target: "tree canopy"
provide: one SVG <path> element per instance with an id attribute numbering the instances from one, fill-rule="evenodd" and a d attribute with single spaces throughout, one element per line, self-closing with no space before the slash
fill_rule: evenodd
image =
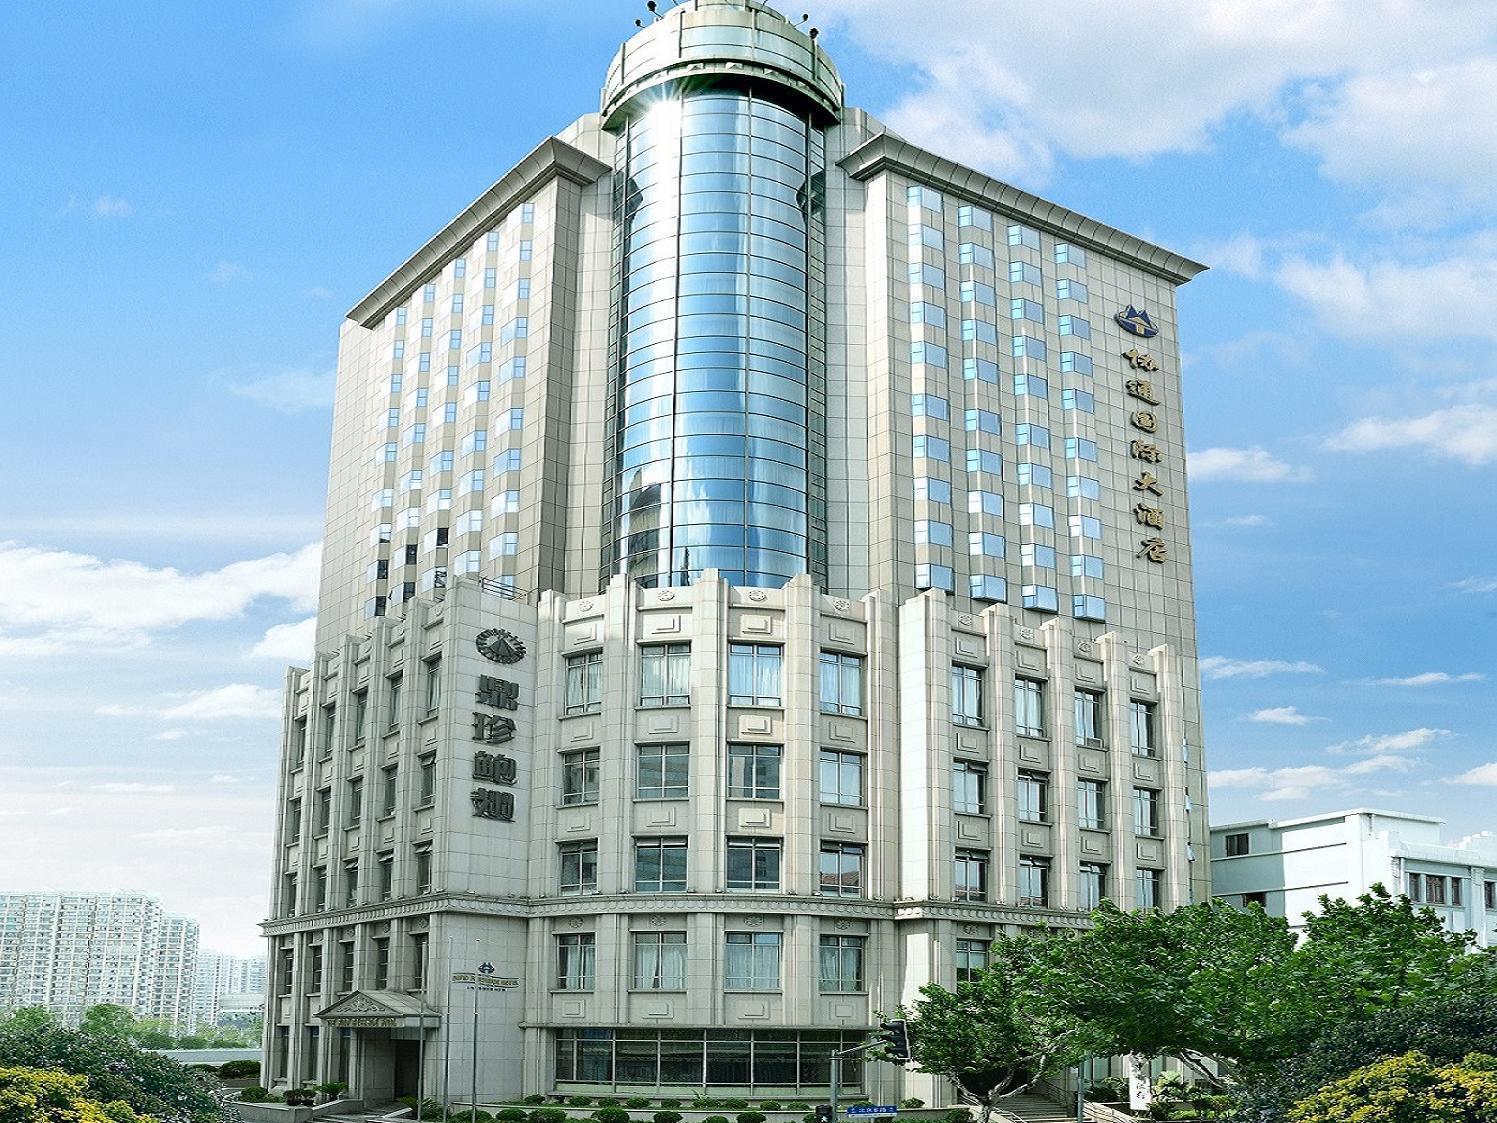
<path id="1" fill-rule="evenodd" d="M 58 1071 L 25 1067 L 0 1067 L 0 1123 L 155 1123 L 147 1117 L 138 1116 L 127 1104 L 118 1101 L 100 1103 L 88 1093 L 89 1082 L 86 1077 Z"/>
<path id="2" fill-rule="evenodd" d="M 1413 1052 L 1379 1061 L 1359 1069 L 1313 1093 L 1289 1111 L 1289 1123 L 1492 1123 L 1497 1117 L 1497 1057 L 1472 1053 L 1457 1063 L 1438 1065 L 1423 1053 Z"/>

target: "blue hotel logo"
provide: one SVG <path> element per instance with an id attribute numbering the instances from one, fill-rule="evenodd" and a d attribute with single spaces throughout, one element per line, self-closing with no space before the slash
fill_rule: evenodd
<path id="1" fill-rule="evenodd" d="M 1152 338 L 1158 334 L 1158 329 L 1147 312 L 1135 308 L 1130 304 L 1126 310 L 1115 314 L 1115 320 L 1119 326 L 1128 332 L 1142 338 Z"/>

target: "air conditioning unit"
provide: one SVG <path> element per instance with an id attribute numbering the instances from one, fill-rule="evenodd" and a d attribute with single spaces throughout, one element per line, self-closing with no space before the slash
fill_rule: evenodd
<path id="1" fill-rule="evenodd" d="M 1104 746 L 1101 738 L 1095 737 L 1089 737 L 1084 739 L 1082 743 L 1084 747 L 1100 749 Z"/>

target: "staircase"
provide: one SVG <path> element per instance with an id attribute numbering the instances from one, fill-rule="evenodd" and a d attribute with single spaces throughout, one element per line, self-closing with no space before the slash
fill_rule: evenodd
<path id="1" fill-rule="evenodd" d="M 1061 1106 L 1046 1098 L 1036 1094 L 1023 1093 L 1001 1101 L 994 1114 L 994 1119 L 1002 1119 L 1019 1123 L 1074 1123 L 1075 1111 Z"/>

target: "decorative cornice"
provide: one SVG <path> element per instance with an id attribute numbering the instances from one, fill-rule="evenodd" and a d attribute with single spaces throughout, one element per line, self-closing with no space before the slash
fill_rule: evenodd
<path id="1" fill-rule="evenodd" d="M 854 179 L 865 180 L 887 171 L 904 174 L 958 196 L 1020 220 L 1079 245 L 1125 260 L 1174 284 L 1183 284 L 1207 268 L 1202 264 L 1104 224 L 883 132 L 871 138 L 838 162 Z"/>
<path id="2" fill-rule="evenodd" d="M 555 137 L 548 137 L 393 272 L 350 311 L 347 317 L 367 328 L 376 326 L 411 290 L 430 279 L 456 254 L 472 242 L 496 216 L 504 213 L 555 177 L 581 185 L 593 183 L 610 170 L 607 164 Z"/>

